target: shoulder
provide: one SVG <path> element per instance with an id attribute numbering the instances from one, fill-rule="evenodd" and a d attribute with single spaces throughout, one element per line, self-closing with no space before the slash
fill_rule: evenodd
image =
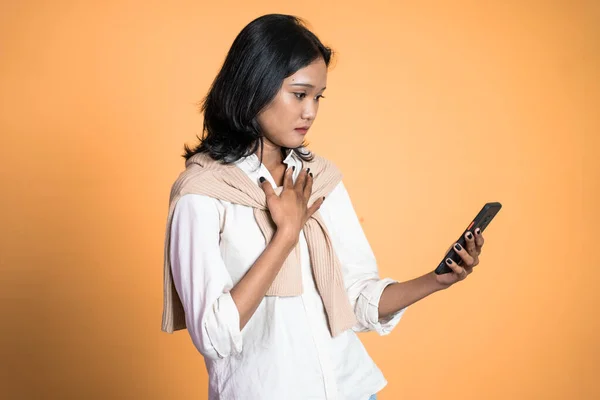
<path id="1" fill-rule="evenodd" d="M 223 201 L 212 197 L 200 194 L 189 193 L 180 197 L 175 204 L 174 214 L 173 218 L 175 223 L 179 222 L 192 223 L 202 222 L 204 224 L 212 222 L 218 222 L 221 227 L 224 220 L 225 207 Z"/>
<path id="2" fill-rule="evenodd" d="M 340 180 L 331 191 L 327 197 L 325 201 L 331 205 L 335 204 L 337 206 L 342 203 L 348 200 L 350 196 L 345 185 L 343 180 Z"/>
<path id="3" fill-rule="evenodd" d="M 327 157 L 321 154 L 311 151 L 312 159 L 312 160 L 307 162 L 307 163 L 311 163 L 317 165 L 321 164 L 323 165 L 332 166 L 337 168 L 336 164 L 330 159 Z"/>
<path id="4" fill-rule="evenodd" d="M 323 173 L 327 176 L 332 176 L 336 177 L 336 180 L 341 180 L 343 175 L 340 168 L 330 159 L 320 154 L 311 151 L 312 159 L 309 161 L 304 161 L 305 166 L 311 168 L 315 175 Z"/>
<path id="5" fill-rule="evenodd" d="M 192 193 L 188 193 L 183 195 L 177 200 L 175 208 L 181 210 L 186 210 L 198 212 L 203 212 L 209 210 L 218 208 L 220 202 L 218 199 L 205 195 Z"/>

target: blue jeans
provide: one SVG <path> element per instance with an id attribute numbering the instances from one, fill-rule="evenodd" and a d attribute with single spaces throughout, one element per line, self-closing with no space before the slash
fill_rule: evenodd
<path id="1" fill-rule="evenodd" d="M 376 396 L 377 398 L 376 394 L 374 394 L 368 399 L 371 400 L 376 400 Z"/>

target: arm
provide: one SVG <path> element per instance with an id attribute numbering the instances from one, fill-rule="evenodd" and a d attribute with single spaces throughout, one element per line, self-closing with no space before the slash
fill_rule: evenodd
<path id="1" fill-rule="evenodd" d="M 321 214 L 327 226 L 334 248 L 342 266 L 345 284 L 349 299 L 354 309 L 358 323 L 353 329 L 358 332 L 367 331 L 376 331 L 381 335 L 388 334 L 396 326 L 404 312 L 405 308 L 397 309 L 392 313 L 386 313 L 385 317 L 380 317 L 380 299 L 385 289 L 393 285 L 398 285 L 395 280 L 388 278 L 380 279 L 376 258 L 365 235 L 348 193 L 343 183 L 341 181 L 336 188 L 330 193 L 323 205 Z"/>
<path id="2" fill-rule="evenodd" d="M 396 283 L 386 287 L 381 297 L 379 305 L 379 314 L 380 318 L 384 318 L 431 294 L 441 290 L 446 289 L 457 282 L 465 279 L 468 275 L 472 273 L 473 269 L 479 262 L 479 258 L 484 241 L 481 231 L 476 228 L 474 236 L 470 231 L 464 235 L 466 249 L 455 243 L 454 249 L 461 258 L 463 262 L 462 267 L 454 262 L 446 262 L 452 272 L 440 275 L 438 275 L 433 271 L 415 279 L 400 283 Z"/>
<path id="3" fill-rule="evenodd" d="M 272 240 L 268 243 L 267 247 L 240 281 L 235 286 L 231 291 L 231 295 L 238 309 L 240 316 L 240 330 L 244 327 L 264 297 L 268 289 L 274 280 L 286 259 L 295 246 L 298 239 L 294 240 L 294 236 L 285 234 L 277 230 Z"/>
<path id="4" fill-rule="evenodd" d="M 273 185 L 263 177 L 260 178 L 261 186 L 265 194 L 270 215 L 276 227 L 275 234 L 264 251 L 245 275 L 232 290 L 231 294 L 240 312 L 240 326 L 244 326 L 253 314 L 283 265 L 285 260 L 298 243 L 300 232 L 307 220 L 322 204 L 322 199 L 317 201 L 309 208 L 307 204 L 311 194 L 313 181 L 307 170 L 301 171 L 294 183 L 293 178 L 294 167 L 287 169 L 284 175 L 284 188 L 279 196 L 275 193 Z"/>
<path id="5" fill-rule="evenodd" d="M 445 288 L 438 283 L 434 271 L 420 277 L 404 282 L 394 283 L 386 287 L 381 296 L 379 303 L 379 318 L 386 318 L 395 313 L 424 298 L 429 295 Z"/>
<path id="6" fill-rule="evenodd" d="M 223 358 L 242 351 L 242 341 L 241 330 L 254 312 L 295 243 L 286 234 L 279 232 L 273 239 L 245 276 L 234 286 L 221 256 L 219 242 L 220 223 L 218 201 L 209 197 L 200 195 L 185 195 L 177 203 L 172 220 L 170 249 L 171 265 L 175 286 L 184 307 L 187 328 L 194 344 L 201 354 L 212 359 Z"/>
<path id="7" fill-rule="evenodd" d="M 355 308 L 355 312 L 360 323 L 356 330 L 376 330 L 381 334 L 386 334 L 396 325 L 400 317 L 408 306 L 436 292 L 447 288 L 456 281 L 465 278 L 461 274 L 462 268 L 455 264 L 449 265 L 456 273 L 439 277 L 433 271 L 414 279 L 403 282 L 397 282 L 389 278 L 379 279 L 376 260 L 354 209 L 344 184 L 340 183 L 323 204 L 327 211 L 324 215 L 339 258 L 342 264 L 349 297 Z M 483 245 L 483 238 L 479 232 L 473 237 L 465 237 L 467 247 L 471 247 L 471 253 L 478 253 Z M 474 259 L 463 249 L 457 252 L 466 261 L 466 265 L 473 265 Z M 473 269 L 466 269 L 467 275 Z"/>

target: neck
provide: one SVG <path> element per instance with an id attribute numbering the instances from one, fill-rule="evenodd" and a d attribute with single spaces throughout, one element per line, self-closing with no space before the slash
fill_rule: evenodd
<path id="1" fill-rule="evenodd" d="M 265 139 L 262 152 L 262 162 L 267 169 L 272 170 L 280 166 L 283 162 L 283 158 L 282 154 L 281 147 L 276 145 L 272 143 Z M 256 154 L 259 159 L 261 158 L 261 151 L 260 146 L 256 153 Z"/>

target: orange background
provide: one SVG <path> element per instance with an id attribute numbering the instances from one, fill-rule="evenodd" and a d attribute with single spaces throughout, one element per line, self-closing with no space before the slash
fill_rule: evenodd
<path id="1" fill-rule="evenodd" d="M 163 238 L 170 186 L 183 166 L 183 143 L 195 144 L 203 122 L 195 104 L 203 98 L 236 34 L 253 18 L 272 11 L 305 17 L 319 37 L 338 52 L 318 119 L 308 138 L 311 148 L 339 165 L 384 275 L 405 281 L 432 270 L 452 242 L 486 201 L 500 201 L 505 206 L 486 232 L 487 241 L 480 265 L 468 280 L 413 305 L 390 336 L 367 334 L 360 336 L 389 381 L 379 399 L 592 399 L 600 396 L 596 377 L 600 359 L 598 305 L 598 240 L 593 229 L 600 224 L 600 120 L 600 8 L 595 1 L 460 2 L 322 1 L 285 2 L 265 1 L 172 2 L 142 1 L 79 2 L 4 1 L 0 7 L 0 135 L 1 222 L 0 226 L 1 316 L 0 390 L 6 399 L 205 399 L 208 384 L 203 361 L 185 331 L 170 335 L 161 332 Z"/>

